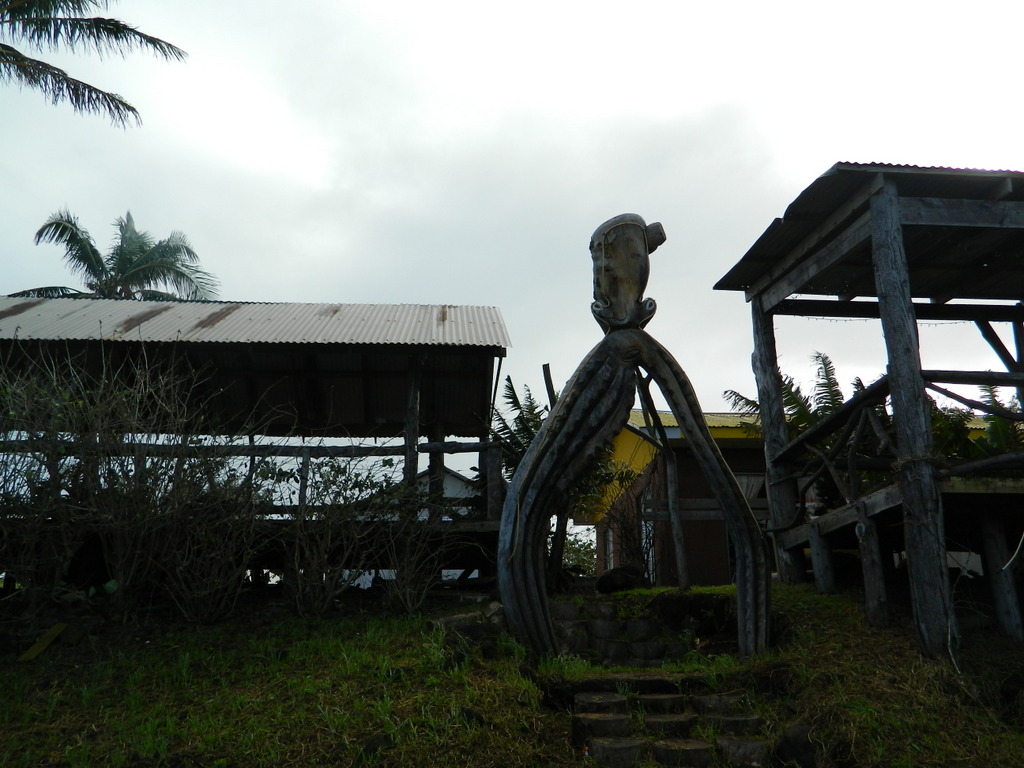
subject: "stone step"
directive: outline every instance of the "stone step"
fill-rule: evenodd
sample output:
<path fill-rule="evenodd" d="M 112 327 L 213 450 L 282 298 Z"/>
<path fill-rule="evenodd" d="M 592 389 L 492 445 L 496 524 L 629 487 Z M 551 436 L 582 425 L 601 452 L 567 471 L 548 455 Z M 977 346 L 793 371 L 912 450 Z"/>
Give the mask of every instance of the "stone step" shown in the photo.
<path fill-rule="evenodd" d="M 619 713 L 591 712 L 573 714 L 571 734 L 572 743 L 576 746 L 583 746 L 589 743 L 594 737 L 622 737 L 629 736 L 632 730 L 632 724 L 628 715 Z"/>
<path fill-rule="evenodd" d="M 707 694 L 703 695 L 691 695 L 690 700 L 690 706 L 697 712 L 701 714 L 717 713 L 722 714 L 732 714 L 740 712 L 743 706 L 742 698 L 738 695 L 728 694 Z"/>
<path fill-rule="evenodd" d="M 761 728 L 763 721 L 760 716 L 753 714 L 733 714 L 709 713 L 704 717 L 708 723 L 717 730 L 733 736 L 751 735 L 757 733 Z"/>
<path fill-rule="evenodd" d="M 718 736 L 715 742 L 718 752 L 724 757 L 731 768 L 763 768 L 770 764 L 772 748 L 770 744 L 766 741 L 754 739 L 743 739 L 724 736 Z"/>
<path fill-rule="evenodd" d="M 661 693 L 653 693 L 651 694 L 640 694 L 637 698 L 637 702 L 640 709 L 646 713 L 659 713 L 680 712 L 685 709 L 687 701 L 687 697 L 681 694 Z"/>
<path fill-rule="evenodd" d="M 645 756 L 647 749 L 647 744 L 644 740 L 635 738 L 592 738 L 585 752 L 595 764 L 607 768 L 631 768 L 639 763 Z"/>
<path fill-rule="evenodd" d="M 689 736 L 697 721 L 697 714 L 690 712 L 682 713 L 648 714 L 645 718 L 645 725 L 648 731 L 662 738 L 685 738 Z"/>
<path fill-rule="evenodd" d="M 574 695 L 574 712 L 579 713 L 615 713 L 626 714 L 628 710 L 628 701 L 626 696 L 620 693 L 604 692 L 581 692 Z"/>
<path fill-rule="evenodd" d="M 666 766 L 686 766 L 694 768 L 705 768 L 711 765 L 713 757 L 713 749 L 710 743 L 699 740 L 680 738 L 668 738 L 655 741 L 651 746 L 651 754 L 654 760 Z"/>

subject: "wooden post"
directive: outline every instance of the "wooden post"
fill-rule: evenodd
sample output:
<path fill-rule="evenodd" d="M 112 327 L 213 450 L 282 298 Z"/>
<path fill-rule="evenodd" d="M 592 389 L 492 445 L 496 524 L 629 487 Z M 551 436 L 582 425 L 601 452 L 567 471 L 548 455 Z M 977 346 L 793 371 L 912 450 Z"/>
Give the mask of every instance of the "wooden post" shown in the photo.
<path fill-rule="evenodd" d="M 422 362 L 420 356 L 410 356 L 410 368 L 408 376 L 407 406 L 404 431 L 404 466 L 403 477 L 405 485 L 410 488 L 414 487 L 418 473 L 418 461 L 419 457 L 417 449 L 419 434 L 422 373 Z"/>
<path fill-rule="evenodd" d="M 445 464 L 443 451 L 431 451 L 428 455 L 428 493 L 435 502 L 441 502 L 444 496 Z M 435 421 L 430 427 L 429 433 L 431 442 L 443 442 L 445 436 L 443 427 Z"/>
<path fill-rule="evenodd" d="M 885 627 L 889 625 L 890 619 L 883 561 L 877 524 L 866 512 L 865 506 L 861 502 L 858 506 L 858 520 L 855 529 L 858 538 L 864 588 L 866 617 L 869 625 L 876 627 Z"/>
<path fill-rule="evenodd" d="M 808 526 L 810 548 L 815 584 L 818 592 L 830 594 L 837 592 L 835 573 L 832 558 L 831 547 L 816 522 L 812 521 Z"/>
<path fill-rule="evenodd" d="M 678 501 L 678 469 L 676 465 L 677 457 L 668 443 L 667 438 L 663 438 L 661 452 L 665 467 L 666 491 L 669 518 L 672 531 L 673 550 L 676 567 L 677 584 L 680 589 L 684 590 L 690 588 L 689 570 L 686 556 L 681 514 Z"/>
<path fill-rule="evenodd" d="M 1005 527 L 1001 519 L 992 513 L 984 513 L 981 520 L 983 541 L 984 570 L 990 581 L 994 603 L 1000 627 L 1005 634 L 1019 642 L 1024 642 L 1024 627 L 1016 589 L 1011 568 L 1003 570 L 1010 557 L 1009 549 L 1006 542 Z"/>
<path fill-rule="evenodd" d="M 505 481 L 501 472 L 501 458 L 500 445 L 492 440 L 480 454 L 481 467 L 484 471 L 486 486 L 486 519 L 493 521 L 500 520 L 505 497 Z"/>
<path fill-rule="evenodd" d="M 763 311 L 756 297 L 751 303 L 753 320 L 754 348 L 752 366 L 756 381 L 766 464 L 770 528 L 781 529 L 791 525 L 798 509 L 796 482 L 788 468 L 776 462 L 775 457 L 781 454 L 788 442 L 788 430 L 783 402 L 782 379 L 778 365 L 772 314 Z M 806 577 L 806 565 L 802 549 L 786 550 L 779 538 L 773 535 L 776 565 L 780 581 L 790 584 L 803 582 Z"/>
<path fill-rule="evenodd" d="M 959 635 L 947 573 L 945 536 L 941 499 L 930 457 L 932 448 L 930 409 L 922 379 L 916 319 L 912 305 L 907 262 L 900 223 L 898 194 L 894 182 L 888 181 L 870 200 L 873 269 L 888 360 L 888 371 L 899 455 L 898 474 L 903 501 L 904 533 L 913 609 L 921 652 L 934 657 L 949 654 L 956 663 L 959 655 Z"/>
<path fill-rule="evenodd" d="M 309 475 L 311 456 L 308 446 L 302 452 L 300 460 L 299 471 L 298 506 L 305 507 L 307 503 Z"/>

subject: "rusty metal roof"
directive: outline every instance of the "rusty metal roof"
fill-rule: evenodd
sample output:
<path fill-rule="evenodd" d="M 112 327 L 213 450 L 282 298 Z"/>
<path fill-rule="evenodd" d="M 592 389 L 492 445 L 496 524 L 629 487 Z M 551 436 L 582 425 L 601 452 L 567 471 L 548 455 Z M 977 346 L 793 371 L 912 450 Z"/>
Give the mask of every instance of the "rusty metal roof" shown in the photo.
<path fill-rule="evenodd" d="M 496 360 L 504 356 L 510 340 L 498 308 L 442 305 L 316 304 L 201 302 L 153 302 L 89 299 L 25 299 L 2 297 L 0 301 L 0 358 L 6 366 L 31 366 L 36 359 L 70 360 L 79 369 L 94 376 L 105 376 L 105 359 L 129 360 L 145 366 L 173 363 L 202 373 L 195 395 L 226 433 L 245 430 L 255 423 L 262 434 L 375 437 L 402 435 L 408 418 L 411 380 L 419 381 L 419 406 L 422 434 L 485 436 L 489 429 Z"/>
<path fill-rule="evenodd" d="M 870 258 L 870 227 L 865 225 L 870 196 L 886 182 L 894 182 L 900 198 L 925 211 L 930 207 L 955 211 L 960 204 L 973 213 L 983 209 L 991 214 L 984 223 L 965 225 L 961 222 L 917 223 L 904 219 L 903 231 L 913 297 L 943 303 L 953 299 L 1018 301 L 1024 297 L 1024 230 L 1020 226 L 1019 204 L 1024 202 L 1024 172 L 879 164 L 838 163 L 804 189 L 788 207 L 782 218 L 775 219 L 736 265 L 714 285 L 715 289 L 746 291 L 748 300 L 773 286 L 786 285 L 785 293 L 840 297 L 876 297 L 877 293 Z M 808 268 L 815 256 L 837 243 L 845 249 L 843 257 L 830 262 L 828 268 Z M 770 305 L 786 297 L 771 295 Z"/>
<path fill-rule="evenodd" d="M 335 304 L 204 302 L 154 302 L 94 299 L 32 299 L 0 297 L 0 338 L 156 342 L 188 342 L 350 344 L 463 345 L 508 348 L 510 341 L 500 310 L 494 307 L 442 305 Z"/>

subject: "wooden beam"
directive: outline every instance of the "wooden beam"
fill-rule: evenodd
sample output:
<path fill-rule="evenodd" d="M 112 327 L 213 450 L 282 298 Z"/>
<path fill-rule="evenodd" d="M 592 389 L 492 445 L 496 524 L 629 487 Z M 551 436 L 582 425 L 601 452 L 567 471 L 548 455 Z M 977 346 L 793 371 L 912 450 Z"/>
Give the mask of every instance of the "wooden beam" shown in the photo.
<path fill-rule="evenodd" d="M 1003 201 L 913 197 L 903 197 L 898 200 L 899 210 L 899 224 L 904 225 L 982 227 L 1005 228 L 1024 228 L 1024 203 Z"/>
<path fill-rule="evenodd" d="M 403 480 L 408 487 L 414 487 L 418 471 L 418 453 L 416 448 L 419 438 L 420 413 L 422 380 L 422 361 L 418 355 L 412 355 L 410 359 L 410 367 L 407 379 L 407 407 L 405 416 L 404 437 L 404 455 Z"/>
<path fill-rule="evenodd" d="M 872 517 L 884 511 L 899 506 L 902 502 L 902 495 L 898 485 L 889 485 L 866 495 L 855 502 L 828 512 L 815 519 L 814 523 L 822 534 L 828 534 L 854 524 L 862 513 L 868 517 Z M 810 522 L 778 534 L 783 546 L 791 549 L 801 547 L 809 542 L 809 532 Z"/>
<path fill-rule="evenodd" d="M 922 378 L 927 381 L 939 383 L 972 385 L 1015 386 L 1024 385 L 1024 372 L 1009 371 L 1005 372 L 995 371 L 957 371 L 933 369 L 926 369 L 921 371 Z"/>
<path fill-rule="evenodd" d="M 780 302 L 795 293 L 799 293 L 809 279 L 836 265 L 858 247 L 866 243 L 871 237 L 869 215 L 864 213 L 812 256 L 806 258 L 794 268 L 774 280 L 756 295 L 752 295 L 750 300 L 757 303 L 763 312 L 770 312 Z"/>
<path fill-rule="evenodd" d="M 1016 322 L 1024 322 L 1024 305 L 937 304 L 913 303 L 912 308 L 917 320 Z M 880 312 L 876 301 L 850 301 L 846 302 L 816 299 L 787 299 L 773 307 L 773 314 L 778 315 L 806 317 L 841 318 L 880 318 Z"/>
<path fill-rule="evenodd" d="M 751 302 L 754 297 L 761 293 L 791 270 L 798 266 L 806 256 L 834 237 L 836 229 L 842 226 L 857 213 L 866 207 L 870 198 L 882 185 L 884 177 L 880 174 L 873 174 L 860 190 L 852 195 L 838 208 L 828 216 L 793 248 L 776 260 L 766 273 L 755 281 L 746 291 L 746 299 Z"/>
<path fill-rule="evenodd" d="M 680 519 L 684 521 L 724 521 L 724 515 L 716 499 L 712 498 L 677 498 L 677 505 Z M 644 506 L 643 513 L 644 519 L 650 521 L 666 521 L 670 519 L 669 510 L 669 504 L 666 498 Z M 753 499 L 748 501 L 751 509 L 759 519 L 764 519 L 768 512 L 768 501 L 764 499 Z"/>
<path fill-rule="evenodd" d="M 959 655 L 959 635 L 947 573 L 945 533 L 941 501 L 931 457 L 932 447 L 930 404 L 926 396 L 921 369 L 917 327 L 911 298 L 907 260 L 903 240 L 898 196 L 895 184 L 889 181 L 871 200 L 872 259 L 887 355 L 894 421 L 900 458 L 899 481 L 903 497 L 904 531 L 913 608 L 919 643 L 923 654 L 934 657 L 949 655 L 956 663 Z"/>

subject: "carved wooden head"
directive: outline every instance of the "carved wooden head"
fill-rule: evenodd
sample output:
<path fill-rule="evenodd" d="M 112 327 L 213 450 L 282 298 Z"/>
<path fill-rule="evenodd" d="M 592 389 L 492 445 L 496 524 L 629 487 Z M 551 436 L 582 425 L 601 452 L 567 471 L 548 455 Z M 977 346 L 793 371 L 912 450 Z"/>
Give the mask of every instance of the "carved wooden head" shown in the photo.
<path fill-rule="evenodd" d="M 667 239 L 661 223 L 647 224 L 641 216 L 634 214 L 622 214 L 603 223 L 593 234 L 590 244 L 594 274 L 594 301 L 591 306 L 594 316 L 605 332 L 626 328 L 641 328 L 648 323 L 657 308 L 653 299 L 643 299 L 643 293 L 646 288 L 650 269 L 649 255 Z"/>

